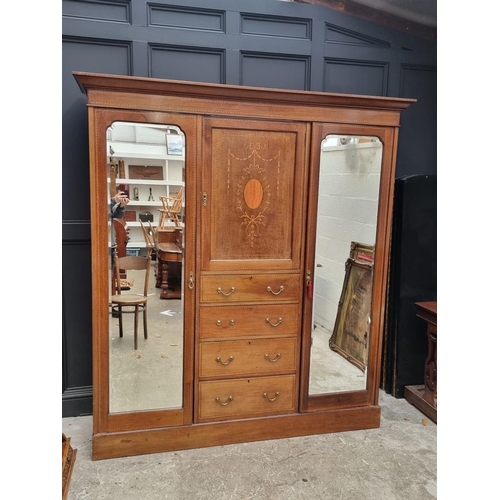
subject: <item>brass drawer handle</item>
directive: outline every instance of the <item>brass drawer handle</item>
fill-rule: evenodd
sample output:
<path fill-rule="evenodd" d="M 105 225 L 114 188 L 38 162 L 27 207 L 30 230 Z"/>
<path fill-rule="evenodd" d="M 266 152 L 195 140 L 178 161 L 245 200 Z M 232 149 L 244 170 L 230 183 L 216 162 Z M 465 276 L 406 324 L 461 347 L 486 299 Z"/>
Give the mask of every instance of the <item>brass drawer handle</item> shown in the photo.
<path fill-rule="evenodd" d="M 283 322 L 283 321 L 282 317 L 279 317 L 277 323 L 272 323 L 270 319 L 271 318 L 266 318 L 266 323 L 269 323 L 271 326 L 276 327 Z"/>
<path fill-rule="evenodd" d="M 225 296 L 229 296 L 233 293 L 235 292 L 235 287 L 231 287 L 230 291 L 227 293 L 223 292 L 221 287 L 220 286 L 217 290 L 218 293 L 223 295 Z"/>
<path fill-rule="evenodd" d="M 278 392 L 276 392 L 274 398 L 270 398 L 268 394 L 267 393 L 263 393 L 263 397 L 269 401 L 272 402 L 276 401 L 276 400 L 280 395 L 280 393 Z"/>
<path fill-rule="evenodd" d="M 221 402 L 219 397 L 217 397 L 215 398 L 215 402 L 219 403 L 222 406 L 226 406 L 231 402 L 233 401 L 233 396 L 230 395 L 227 400 L 226 402 Z"/>
<path fill-rule="evenodd" d="M 270 286 L 267 287 L 267 291 L 273 293 L 274 295 L 278 295 L 282 292 L 284 291 L 284 286 L 282 285 L 278 288 L 280 289 L 276 292 L 274 292 Z"/>
<path fill-rule="evenodd" d="M 264 358 L 273 363 L 277 362 L 282 356 L 282 354 L 280 353 L 277 354 L 275 359 L 270 359 L 269 354 L 266 353 L 264 356 Z"/>
<path fill-rule="evenodd" d="M 235 325 L 235 319 L 230 319 L 229 323 L 231 327 Z M 216 321 L 216 325 L 218 326 L 222 326 L 222 322 L 220 319 Z"/>
<path fill-rule="evenodd" d="M 229 365 L 234 359 L 234 357 L 233 356 L 229 356 L 228 360 L 225 362 L 222 361 L 220 357 L 216 357 L 216 362 L 217 362 L 225 366 Z"/>

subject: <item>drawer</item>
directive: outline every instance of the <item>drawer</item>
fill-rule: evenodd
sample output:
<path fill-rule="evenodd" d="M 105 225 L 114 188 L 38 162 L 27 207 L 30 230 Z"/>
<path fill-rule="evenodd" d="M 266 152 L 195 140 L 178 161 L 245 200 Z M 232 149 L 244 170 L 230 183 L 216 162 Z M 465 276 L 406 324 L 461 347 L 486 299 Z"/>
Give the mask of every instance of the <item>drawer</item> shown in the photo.
<path fill-rule="evenodd" d="M 244 379 L 199 382 L 198 422 L 216 419 L 221 420 L 236 418 L 254 417 L 296 412 L 296 375 L 285 375 L 283 376 L 267 377 Z"/>
<path fill-rule="evenodd" d="M 235 302 L 255 302 L 298 301 L 299 297 L 299 287 L 300 275 L 296 274 L 273 274 L 271 275 L 206 275 L 201 277 L 201 303 L 214 302 L 228 303 Z"/>
<path fill-rule="evenodd" d="M 297 335 L 299 329 L 300 313 L 299 304 L 282 304 L 273 305 L 204 307 L 200 307 L 200 323 L 199 327 L 201 339 L 214 338 L 222 338 L 244 336 L 265 336 L 269 337 Z"/>
<path fill-rule="evenodd" d="M 267 339 L 213 342 L 200 343 L 199 368 L 199 378 L 216 377 L 224 377 L 262 375 L 296 372 L 297 368 L 296 355 L 297 338 L 283 338 L 279 339 Z"/>

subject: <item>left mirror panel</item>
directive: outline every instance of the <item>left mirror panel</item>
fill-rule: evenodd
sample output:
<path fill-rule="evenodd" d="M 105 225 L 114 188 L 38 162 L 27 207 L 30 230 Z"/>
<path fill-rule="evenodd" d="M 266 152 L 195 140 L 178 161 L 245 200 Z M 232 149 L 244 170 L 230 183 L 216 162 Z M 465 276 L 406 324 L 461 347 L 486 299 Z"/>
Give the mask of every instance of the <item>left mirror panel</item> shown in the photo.
<path fill-rule="evenodd" d="M 177 408 L 182 408 L 184 307 L 182 288 L 184 268 L 185 208 L 185 136 L 177 126 L 124 122 L 115 122 L 107 128 L 106 143 L 108 191 L 109 197 L 108 223 L 109 349 L 109 412 L 114 413 Z"/>

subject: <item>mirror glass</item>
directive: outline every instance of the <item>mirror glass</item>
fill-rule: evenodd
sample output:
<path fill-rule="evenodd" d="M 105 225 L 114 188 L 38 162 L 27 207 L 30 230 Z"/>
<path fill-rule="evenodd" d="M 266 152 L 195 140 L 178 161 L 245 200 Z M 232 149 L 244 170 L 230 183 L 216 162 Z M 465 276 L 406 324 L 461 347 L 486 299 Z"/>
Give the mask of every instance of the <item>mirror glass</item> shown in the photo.
<path fill-rule="evenodd" d="M 184 244 L 184 224 L 185 136 L 178 127 L 140 123 L 115 122 L 107 130 L 107 158 L 109 209 L 108 213 L 109 275 L 110 304 L 109 311 L 109 396 L 110 413 L 146 410 L 180 408 L 182 404 L 183 344 L 183 299 L 182 295 Z M 114 268 L 115 257 L 139 256 L 144 263 L 151 259 L 146 270 Z M 146 310 L 138 313 L 136 341 L 134 334 L 134 306 L 122 307 L 122 331 L 120 335 L 120 321 L 119 300 L 146 300 Z M 116 193 L 123 193 L 130 200 L 123 208 L 114 197 Z M 148 275 L 148 287 L 144 289 L 146 271 Z M 147 339 L 143 334 L 147 327 Z M 143 313 L 147 320 L 144 324 Z"/>
<path fill-rule="evenodd" d="M 366 370 L 370 340 L 370 325 L 372 270 L 376 235 L 379 189 L 383 147 L 381 141 L 375 137 L 328 135 L 322 142 L 321 148 L 316 239 L 315 275 L 313 282 L 313 309 L 311 331 L 312 342 L 310 360 L 309 394 L 314 395 L 348 391 L 364 390 L 366 386 Z"/>

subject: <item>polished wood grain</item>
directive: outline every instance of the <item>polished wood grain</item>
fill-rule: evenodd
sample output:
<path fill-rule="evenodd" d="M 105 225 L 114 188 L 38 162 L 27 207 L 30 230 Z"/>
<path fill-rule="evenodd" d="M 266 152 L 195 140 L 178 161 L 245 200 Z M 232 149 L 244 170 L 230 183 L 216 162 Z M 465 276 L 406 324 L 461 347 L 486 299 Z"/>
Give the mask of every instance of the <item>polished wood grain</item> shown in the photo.
<path fill-rule="evenodd" d="M 302 240 L 303 215 L 305 211 L 304 199 L 305 143 L 305 126 L 300 123 L 261 122 L 253 120 L 242 120 L 204 119 L 203 192 L 207 194 L 207 205 L 202 211 L 203 246 L 202 251 L 202 269 L 208 271 L 284 269 L 289 270 L 300 268 L 300 251 Z"/>
<path fill-rule="evenodd" d="M 417 308 L 417 316 L 425 320 L 429 325 L 429 323 L 437 327 L 437 301 L 425 301 L 423 302 L 416 302 L 415 305 Z"/>
<path fill-rule="evenodd" d="M 196 352 L 197 364 L 195 399 L 195 422 L 202 422 L 298 412 L 298 394 L 299 366 L 295 339 L 284 340 L 279 334 L 281 325 L 290 318 L 299 318 L 301 309 L 301 260 L 306 204 L 305 194 L 306 173 L 306 126 L 302 123 L 266 122 L 244 119 L 203 118 L 203 156 L 202 185 L 204 200 L 201 212 L 202 218 L 200 317 L 212 306 L 227 304 L 225 313 L 230 317 L 225 342 L 201 342 Z M 244 312 L 270 302 L 286 305 L 286 310 L 273 314 L 258 317 L 254 313 L 249 323 Z M 215 320 L 216 329 L 226 325 L 225 317 Z M 239 332 L 244 332 L 251 339 L 241 342 Z M 251 337 L 261 335 L 264 327 L 265 337 L 254 341 Z M 230 270 L 252 274 L 222 274 Z M 272 372 L 290 375 L 269 377 Z M 202 327 L 201 341 L 208 331 Z"/>
<path fill-rule="evenodd" d="M 297 372 L 297 338 L 281 338 L 277 339 L 242 340 L 230 341 L 206 342 L 200 344 L 199 373 L 200 378 L 207 378 L 245 376 L 293 372 Z"/>
<path fill-rule="evenodd" d="M 255 302 L 271 302 L 298 301 L 299 297 L 301 280 L 299 274 L 254 274 L 250 275 L 205 275 L 201 277 L 201 302 L 225 303 L 250 301 Z"/>
<path fill-rule="evenodd" d="M 93 368 L 94 400 L 93 459 L 99 459 L 276 438 L 378 427 L 380 420 L 378 393 L 382 332 L 385 309 L 393 190 L 400 115 L 414 100 L 259 88 L 74 72 L 75 78 L 87 96 L 89 128 L 92 244 Z M 107 184 L 106 129 L 115 121 L 176 125 L 186 136 L 183 297 L 184 301 L 183 407 L 165 410 L 113 414 L 109 412 L 109 369 L 107 235 Z M 308 281 L 314 280 L 315 235 L 320 143 L 327 134 L 378 136 L 384 145 L 383 151 L 373 280 L 372 321 L 366 390 L 316 396 L 308 396 L 312 300 L 305 291 Z M 263 345 L 284 355 L 273 364 L 281 373 L 271 377 L 257 359 Z M 220 362 L 214 371 L 210 364 L 213 357 L 245 357 L 241 365 L 229 363 L 226 377 Z"/>
<path fill-rule="evenodd" d="M 250 378 L 242 379 L 204 381 L 199 383 L 199 390 L 200 396 L 198 412 L 198 423 L 215 419 L 220 421 L 232 418 L 244 418 L 267 415 L 275 415 L 297 411 L 297 404 L 295 395 L 296 375 L 284 375 L 284 376 Z"/>
<path fill-rule="evenodd" d="M 155 110 L 156 96 L 177 97 L 179 106 L 189 113 L 209 115 L 214 113 L 200 110 L 193 111 L 190 106 L 199 106 L 222 102 L 241 108 L 243 112 L 235 113 L 233 109 L 219 108 L 215 114 L 219 116 L 234 116 L 241 114 L 252 117 L 254 113 L 244 113 L 246 107 L 253 110 L 261 105 L 270 108 L 267 113 L 272 117 L 278 115 L 284 107 L 295 108 L 298 115 L 304 120 L 313 121 L 311 117 L 315 115 L 315 108 L 319 108 L 322 122 L 342 123 L 341 119 L 334 114 L 337 109 L 351 109 L 356 111 L 357 117 L 354 124 L 365 124 L 366 113 L 374 112 L 377 124 L 384 123 L 385 113 L 394 112 L 394 125 L 399 125 L 399 113 L 408 107 L 415 99 L 328 93 L 324 92 L 302 91 L 195 82 L 81 72 L 77 71 L 73 73 L 83 92 L 87 94 L 89 104 L 94 107 L 118 107 L 122 97 L 130 99 L 124 105 L 125 109 L 138 109 L 144 100 L 149 104 L 142 109 Z M 170 108 L 161 106 L 160 111 L 175 111 Z M 325 114 L 324 109 L 334 112 Z"/>
<path fill-rule="evenodd" d="M 199 328 L 201 340 L 226 338 L 231 337 L 236 338 L 248 336 L 271 336 L 275 337 L 295 335 L 299 334 L 300 311 L 295 304 L 266 304 L 268 305 L 234 306 L 209 306 L 200 308 L 200 319 Z"/>
<path fill-rule="evenodd" d="M 108 434 L 93 434 L 92 459 L 97 460 L 188 449 L 274 439 L 367 429 L 379 428 L 381 408 L 376 405 L 365 407 L 360 406 L 349 409 L 338 409 L 334 412 L 326 411 L 315 413 L 296 413 L 288 415 L 214 422 L 177 427 L 163 427 L 135 432 L 119 432 Z"/>

